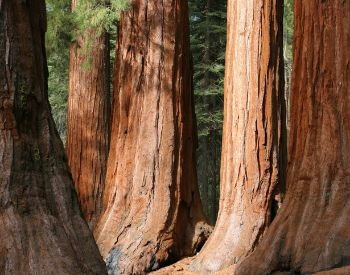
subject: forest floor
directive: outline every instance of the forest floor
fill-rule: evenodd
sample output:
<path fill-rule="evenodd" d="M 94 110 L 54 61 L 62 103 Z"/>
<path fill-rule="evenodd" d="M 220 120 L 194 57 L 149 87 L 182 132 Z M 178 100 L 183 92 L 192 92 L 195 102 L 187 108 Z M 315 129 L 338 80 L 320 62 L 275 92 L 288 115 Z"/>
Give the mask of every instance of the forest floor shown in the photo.
<path fill-rule="evenodd" d="M 192 272 L 188 270 L 188 268 L 193 258 L 194 257 L 187 257 L 189 258 L 185 258 L 171 265 L 160 269 L 156 271 L 151 273 L 153 275 L 159 275 L 174 274 L 174 273 L 183 275 L 191 274 L 195 274 L 195 272 Z"/>
<path fill-rule="evenodd" d="M 189 268 L 190 264 L 192 261 L 194 257 L 189 257 L 181 260 L 177 262 L 172 265 L 168 266 L 156 271 L 151 273 L 153 275 L 167 275 L 171 274 L 186 275 L 195 275 L 193 274 L 202 275 L 214 274 L 219 275 L 230 275 L 234 274 L 234 266 L 230 266 L 218 272 L 209 272 L 201 271 L 203 272 L 194 271 L 190 271 Z"/>
<path fill-rule="evenodd" d="M 232 275 L 235 273 L 234 268 L 235 266 L 233 265 L 218 272 L 204 272 L 206 271 L 200 272 L 196 271 L 196 272 L 189 270 L 189 266 L 192 261 L 193 257 L 189 257 L 181 260 L 171 265 L 151 273 L 153 275 L 168 275 L 172 274 L 183 275 L 195 275 L 193 274 L 202 275 L 208 275 L 212 274 L 219 275 Z M 346 275 L 350 274 L 350 267 L 348 266 L 333 269 L 326 271 L 314 273 L 316 275 Z M 281 275 L 296 274 L 291 272 L 276 272 L 275 275 Z"/>

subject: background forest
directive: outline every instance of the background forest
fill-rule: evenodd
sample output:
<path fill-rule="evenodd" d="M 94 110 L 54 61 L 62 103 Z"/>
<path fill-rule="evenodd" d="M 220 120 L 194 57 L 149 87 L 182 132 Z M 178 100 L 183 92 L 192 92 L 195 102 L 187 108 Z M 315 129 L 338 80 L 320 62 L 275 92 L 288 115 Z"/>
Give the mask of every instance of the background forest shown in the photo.
<path fill-rule="evenodd" d="M 204 210 L 211 223 L 215 223 L 218 210 L 220 170 L 223 112 L 223 95 L 225 60 L 227 0 L 189 0 L 189 10 L 191 49 L 193 58 L 194 87 L 198 137 L 197 156 L 197 170 L 199 187 Z M 69 51 L 71 43 L 80 33 L 89 28 L 93 28 L 99 31 L 107 30 L 109 34 L 110 46 L 110 67 L 113 67 L 115 52 L 116 22 L 121 11 L 128 8 L 128 0 L 113 0 L 108 8 L 103 5 L 91 6 L 88 0 L 80 1 L 80 4 L 72 15 L 71 10 L 71 0 L 47 0 L 48 29 L 46 39 L 49 74 L 48 89 L 50 102 L 55 122 L 60 135 L 64 143 L 66 139 L 67 109 L 67 98 L 69 66 Z M 284 9 L 284 43 L 285 79 L 287 110 L 289 110 L 289 91 L 291 78 L 292 58 L 293 23 L 293 0 L 285 0 Z M 113 87 L 113 70 L 110 70 L 111 74 L 110 82 Z M 85 70 L 89 70 L 89 60 L 86 60 Z M 84 51 L 89 52 L 89 45 Z M 287 122 L 289 118 L 287 111 Z"/>

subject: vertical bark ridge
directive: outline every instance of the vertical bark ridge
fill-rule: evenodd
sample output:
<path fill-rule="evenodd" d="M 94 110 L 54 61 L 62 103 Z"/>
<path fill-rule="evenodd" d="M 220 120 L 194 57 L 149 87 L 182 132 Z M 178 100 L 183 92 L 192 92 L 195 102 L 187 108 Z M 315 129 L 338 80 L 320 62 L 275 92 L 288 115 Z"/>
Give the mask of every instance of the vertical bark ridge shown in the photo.
<path fill-rule="evenodd" d="M 261 239 L 274 217 L 273 209 L 280 200 L 280 194 L 283 190 L 284 181 L 285 157 L 285 109 L 283 93 L 283 68 L 282 35 L 283 2 L 275 0 L 246 1 L 236 0 L 229 0 L 228 5 L 228 25 L 226 59 L 225 92 L 223 143 L 221 165 L 220 208 L 217 222 L 213 233 L 199 255 L 195 257 L 190 267 L 192 270 L 217 271 L 231 265 L 239 262 L 252 252 Z"/>

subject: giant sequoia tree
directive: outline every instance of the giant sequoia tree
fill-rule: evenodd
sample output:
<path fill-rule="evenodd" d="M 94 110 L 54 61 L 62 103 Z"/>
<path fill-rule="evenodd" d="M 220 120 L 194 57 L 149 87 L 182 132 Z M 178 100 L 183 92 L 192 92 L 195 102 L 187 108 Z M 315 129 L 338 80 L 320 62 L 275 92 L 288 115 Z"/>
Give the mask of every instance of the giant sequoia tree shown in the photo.
<path fill-rule="evenodd" d="M 115 89 L 113 119 L 111 137 L 111 145 L 108 162 L 104 200 L 104 212 L 94 233 L 101 252 L 111 273 L 138 274 L 149 270 L 156 269 L 165 263 L 196 252 L 207 238 L 208 228 L 203 217 L 196 180 L 194 143 L 196 143 L 193 101 L 187 1 L 134 0 L 130 11 L 124 13 L 119 24 L 115 73 Z"/>
<path fill-rule="evenodd" d="M 282 208 L 267 233 L 264 239 L 253 254 L 238 268 L 238 274 L 269 274 L 275 271 L 286 271 L 307 274 L 319 271 L 325 271 L 350 264 L 350 206 L 349 202 L 350 162 L 350 55 L 350 2 L 340 0 L 328 1 L 310 0 L 306 1 L 295 0 L 295 30 L 293 76 L 291 111 L 291 123 L 289 147 L 289 165 L 287 179 L 287 191 L 285 201 Z M 336 274 L 349 274 L 349 266 L 347 270 L 338 269 Z"/>
<path fill-rule="evenodd" d="M 285 118 L 283 70 L 282 37 L 283 2 L 278 0 L 229 0 L 228 5 L 228 22 L 226 60 L 225 89 L 224 123 L 221 168 L 221 194 L 219 216 L 213 233 L 198 256 L 194 260 L 191 265 L 191 269 L 198 270 L 216 271 L 240 261 L 255 248 L 273 219 L 277 210 L 283 188 L 283 184 L 285 164 Z"/>
<path fill-rule="evenodd" d="M 68 111 L 67 128 L 67 152 L 69 164 L 83 213 L 91 228 L 94 227 L 101 212 L 102 196 L 105 178 L 109 145 L 110 123 L 110 106 L 109 77 L 109 57 L 108 38 L 105 32 L 99 34 L 94 30 L 86 30 L 84 34 L 77 38 L 71 47 L 70 54 L 69 83 Z M 72 9 L 74 10 L 78 4 L 76 0 L 72 0 Z"/>
<path fill-rule="evenodd" d="M 95 243 L 86 223 L 81 216 L 76 195 L 67 164 L 62 143 L 55 128 L 48 103 L 47 88 L 47 71 L 44 40 L 46 25 L 45 2 L 41 0 L 5 0 L 0 2 L 0 195 L 1 221 L 0 234 L 0 274 L 105 274 L 105 268 Z"/>

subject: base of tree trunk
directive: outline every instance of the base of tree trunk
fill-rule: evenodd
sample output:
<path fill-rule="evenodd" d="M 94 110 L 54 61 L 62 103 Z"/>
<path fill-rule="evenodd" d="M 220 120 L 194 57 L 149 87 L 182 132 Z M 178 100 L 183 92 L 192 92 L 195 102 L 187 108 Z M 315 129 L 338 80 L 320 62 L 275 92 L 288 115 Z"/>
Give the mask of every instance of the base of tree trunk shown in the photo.
<path fill-rule="evenodd" d="M 115 64 L 113 115 L 111 138 L 103 200 L 103 213 L 97 224 L 94 234 L 102 255 L 106 262 L 109 272 L 115 274 L 142 274 L 170 264 L 184 257 L 193 255 L 199 251 L 211 232 L 211 227 L 207 224 L 202 209 L 197 183 L 195 150 L 197 141 L 192 79 L 191 57 L 189 39 L 189 25 L 187 1 L 132 0 L 130 9 L 122 13 L 118 28 L 117 51 Z"/>

